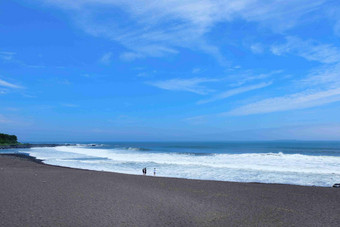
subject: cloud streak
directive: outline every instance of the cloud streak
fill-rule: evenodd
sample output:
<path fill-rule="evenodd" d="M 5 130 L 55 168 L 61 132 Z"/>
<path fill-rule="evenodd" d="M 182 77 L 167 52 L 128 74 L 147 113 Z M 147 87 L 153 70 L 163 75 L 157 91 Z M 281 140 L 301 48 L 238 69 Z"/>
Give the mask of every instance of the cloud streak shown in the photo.
<path fill-rule="evenodd" d="M 151 82 L 147 82 L 147 84 L 163 89 L 167 90 L 178 91 L 186 91 L 194 93 L 203 95 L 213 91 L 213 90 L 209 89 L 204 86 L 203 86 L 199 84 L 210 82 L 214 82 L 218 81 L 217 79 L 197 78 L 192 78 L 190 79 L 174 79 L 162 81 Z"/>
<path fill-rule="evenodd" d="M 4 87 L 17 89 L 18 88 L 23 88 L 21 86 L 11 83 L 8 82 L 0 79 L 0 86 Z"/>
<path fill-rule="evenodd" d="M 248 73 L 241 74 L 237 74 L 230 76 L 230 80 L 231 79 L 236 82 L 233 83 L 229 85 L 235 87 L 251 82 L 252 81 L 253 81 L 266 79 L 274 75 L 276 75 L 282 73 L 282 70 L 277 70 L 267 73 L 258 74 L 256 75 Z"/>
<path fill-rule="evenodd" d="M 245 105 L 232 110 L 221 115 L 247 115 L 269 113 L 283 111 L 293 110 L 298 109 L 303 109 L 318 106 L 340 101 L 340 88 L 336 88 L 323 91 L 307 91 L 279 97 L 265 99 L 260 101 Z"/>
<path fill-rule="evenodd" d="M 272 84 L 272 82 L 265 82 L 257 84 L 248 86 L 246 86 L 237 88 L 226 91 L 214 96 L 211 98 L 199 101 L 198 104 L 203 104 L 207 103 L 224 99 L 243 93 L 258 89 L 266 87 Z"/>

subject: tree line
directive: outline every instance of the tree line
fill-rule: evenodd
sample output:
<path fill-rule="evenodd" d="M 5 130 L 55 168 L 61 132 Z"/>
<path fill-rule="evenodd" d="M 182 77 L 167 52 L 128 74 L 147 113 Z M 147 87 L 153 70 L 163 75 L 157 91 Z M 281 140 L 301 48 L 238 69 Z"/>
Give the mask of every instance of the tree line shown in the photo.
<path fill-rule="evenodd" d="M 15 144 L 19 143 L 17 141 L 17 136 L 13 135 L 3 134 L 5 133 L 0 133 L 0 144 Z"/>

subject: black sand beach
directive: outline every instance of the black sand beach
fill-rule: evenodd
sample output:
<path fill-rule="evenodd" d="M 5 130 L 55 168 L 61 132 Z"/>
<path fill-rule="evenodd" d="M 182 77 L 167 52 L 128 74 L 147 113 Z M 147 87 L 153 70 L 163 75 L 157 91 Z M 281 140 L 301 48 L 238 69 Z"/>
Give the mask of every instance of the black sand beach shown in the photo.
<path fill-rule="evenodd" d="M 140 176 L 82 170 L 44 165 L 37 161 L 6 155 L 0 155 L 0 226 L 7 226 L 340 226 L 340 189 L 330 188 L 267 184 L 206 181 Z"/>

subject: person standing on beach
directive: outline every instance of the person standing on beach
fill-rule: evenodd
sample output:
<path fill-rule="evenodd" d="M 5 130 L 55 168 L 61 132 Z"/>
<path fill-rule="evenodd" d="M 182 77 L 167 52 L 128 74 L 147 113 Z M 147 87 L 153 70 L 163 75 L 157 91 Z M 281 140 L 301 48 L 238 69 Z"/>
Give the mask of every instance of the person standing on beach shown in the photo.
<path fill-rule="evenodd" d="M 143 175 L 146 175 L 146 168 L 144 168 L 142 169 Z"/>
<path fill-rule="evenodd" d="M 154 177 L 156 174 L 156 168 L 154 168 Z"/>

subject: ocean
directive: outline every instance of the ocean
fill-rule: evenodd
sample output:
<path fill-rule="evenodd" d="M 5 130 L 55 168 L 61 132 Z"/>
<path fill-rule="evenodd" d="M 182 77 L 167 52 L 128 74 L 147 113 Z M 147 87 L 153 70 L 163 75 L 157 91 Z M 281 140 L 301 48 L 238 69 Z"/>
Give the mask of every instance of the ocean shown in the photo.
<path fill-rule="evenodd" d="M 42 160 L 47 164 L 84 169 L 142 175 L 142 168 L 147 167 L 147 175 L 153 175 L 154 168 L 156 168 L 156 176 L 207 180 L 272 183 L 330 187 L 335 183 L 340 183 L 340 142 L 324 142 L 275 141 L 271 142 L 121 142 L 99 143 L 84 143 L 73 146 L 64 146 L 49 148 L 40 148 L 5 150 L 1 150 L 0 153 L 25 153 Z"/>

